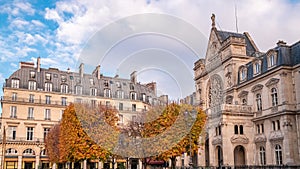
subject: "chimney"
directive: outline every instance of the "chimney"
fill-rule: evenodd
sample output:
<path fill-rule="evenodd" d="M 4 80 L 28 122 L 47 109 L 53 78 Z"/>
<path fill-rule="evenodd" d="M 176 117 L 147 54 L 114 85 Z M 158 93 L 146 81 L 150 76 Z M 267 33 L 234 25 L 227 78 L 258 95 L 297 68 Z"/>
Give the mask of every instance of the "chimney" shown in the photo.
<path fill-rule="evenodd" d="M 83 78 L 84 70 L 84 64 L 82 62 L 79 67 L 79 72 L 81 80 Z"/>
<path fill-rule="evenodd" d="M 284 40 L 280 40 L 277 42 L 277 46 L 286 46 L 286 42 L 282 41 Z"/>
<path fill-rule="evenodd" d="M 93 74 L 98 78 L 96 79 L 100 79 L 101 75 L 100 72 L 101 74 L 100 69 L 100 65 L 98 65 L 93 72 Z"/>
<path fill-rule="evenodd" d="M 70 68 L 67 68 L 67 73 L 70 73 Z"/>
<path fill-rule="evenodd" d="M 131 82 L 135 84 L 136 84 L 137 80 L 137 78 L 136 75 L 137 77 L 136 73 L 138 72 L 134 71 L 130 74 L 130 76 Z"/>
<path fill-rule="evenodd" d="M 39 56 L 37 59 L 37 72 L 40 72 L 40 64 L 41 66 L 40 62 L 41 58 Z"/>

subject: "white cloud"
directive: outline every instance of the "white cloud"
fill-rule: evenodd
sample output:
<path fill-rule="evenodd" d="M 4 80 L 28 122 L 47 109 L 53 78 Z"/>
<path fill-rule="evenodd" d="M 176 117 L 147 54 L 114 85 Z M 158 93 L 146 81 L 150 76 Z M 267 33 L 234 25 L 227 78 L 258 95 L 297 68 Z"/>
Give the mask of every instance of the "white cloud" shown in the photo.
<path fill-rule="evenodd" d="M 27 27 L 30 23 L 27 21 L 21 18 L 17 18 L 13 20 L 12 21 L 9 26 L 12 30 L 15 30 L 16 28 L 19 29 L 23 29 Z"/>
<path fill-rule="evenodd" d="M 38 20 L 31 20 L 31 24 L 32 23 L 36 26 L 41 27 L 45 27 L 45 25 L 41 22 Z"/>
<path fill-rule="evenodd" d="M 27 14 L 32 15 L 36 12 L 35 11 L 32 7 L 30 3 L 26 2 L 16 2 L 14 5 L 15 7 L 24 12 Z"/>

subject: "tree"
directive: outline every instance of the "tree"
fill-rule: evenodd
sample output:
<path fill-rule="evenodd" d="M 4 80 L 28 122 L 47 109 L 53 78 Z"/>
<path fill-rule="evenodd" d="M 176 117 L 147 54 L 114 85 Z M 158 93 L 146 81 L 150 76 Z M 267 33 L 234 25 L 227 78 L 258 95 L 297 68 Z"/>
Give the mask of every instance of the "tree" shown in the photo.
<path fill-rule="evenodd" d="M 50 133 L 49 137 L 47 137 L 46 146 L 50 156 L 52 157 L 50 162 L 65 162 L 69 161 L 76 162 L 81 160 L 90 159 L 98 159 L 105 160 L 110 154 L 109 150 L 101 146 L 95 142 L 95 137 L 91 138 L 92 134 L 96 136 L 100 135 L 101 136 L 103 135 L 108 137 L 108 132 L 104 129 L 90 130 L 86 127 L 93 125 L 97 122 L 102 121 L 116 129 L 116 125 L 118 120 L 117 113 L 116 109 L 115 109 L 101 105 L 97 107 L 90 107 L 89 105 L 81 104 L 70 104 L 65 110 L 57 131 L 52 129 L 54 133 Z M 54 144 L 55 140 L 58 140 L 58 144 Z M 95 127 L 91 129 L 94 129 L 98 126 L 93 126 Z M 55 150 L 59 150 L 58 154 Z"/>
<path fill-rule="evenodd" d="M 161 153 L 153 158 L 166 160 L 170 158 L 172 162 L 172 168 L 175 168 L 175 162 L 176 156 L 180 155 L 184 152 L 190 152 L 191 156 L 193 152 L 197 152 L 199 143 L 198 140 L 201 133 L 205 124 L 206 116 L 202 110 L 198 108 L 194 108 L 189 105 L 178 105 L 173 103 L 173 104 L 168 105 L 162 113 L 156 120 L 145 123 L 144 128 L 142 133 L 143 137 L 154 137 L 158 135 L 164 139 L 160 139 L 160 143 L 155 146 L 159 147 L 155 150 Z M 194 120 L 191 116 L 186 117 L 185 112 L 192 112 L 193 110 L 196 111 L 196 116 Z M 168 129 L 170 132 L 174 132 L 181 137 L 174 138 L 174 135 L 168 134 L 163 135 L 162 133 L 167 133 Z M 149 111 L 147 116 L 151 116 L 152 112 L 156 113 L 158 111 Z M 168 145 L 171 147 L 164 148 L 164 146 Z M 186 129 L 188 128 L 188 134 Z M 182 120 L 177 120 L 181 118 Z M 182 118 L 185 118 L 184 121 Z M 181 134 L 185 134 L 184 136 Z M 176 144 L 173 143 L 176 142 Z"/>
<path fill-rule="evenodd" d="M 60 154 L 59 147 L 58 149 L 60 142 L 59 144 L 60 126 L 61 125 L 57 124 L 53 126 L 47 135 L 46 140 L 45 138 L 45 143 L 46 149 L 48 153 L 49 159 L 52 162 L 59 163 L 60 161 Z"/>

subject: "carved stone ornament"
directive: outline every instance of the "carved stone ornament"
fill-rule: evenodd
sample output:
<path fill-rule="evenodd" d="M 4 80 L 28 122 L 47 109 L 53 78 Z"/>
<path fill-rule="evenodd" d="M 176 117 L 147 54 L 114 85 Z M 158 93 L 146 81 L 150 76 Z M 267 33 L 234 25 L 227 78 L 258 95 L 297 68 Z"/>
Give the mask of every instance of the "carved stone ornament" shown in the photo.
<path fill-rule="evenodd" d="M 256 143 L 266 142 L 266 140 L 267 140 L 265 135 L 263 134 L 259 134 L 261 135 L 256 135 L 254 141 Z"/>
<path fill-rule="evenodd" d="M 230 139 L 232 143 L 243 144 L 248 144 L 249 140 L 245 135 L 235 135 L 230 138 L 232 139 Z"/>
<path fill-rule="evenodd" d="M 215 145 L 222 144 L 222 140 L 221 137 L 216 137 L 212 140 L 212 144 Z"/>
<path fill-rule="evenodd" d="M 281 131 L 279 130 L 277 131 L 272 131 L 270 134 L 269 140 L 272 141 L 276 141 L 285 139 L 284 138 L 284 137 Z"/>
<path fill-rule="evenodd" d="M 211 101 L 211 105 L 209 106 L 213 107 L 217 106 L 223 103 L 223 86 L 221 78 L 219 75 L 213 75 L 211 79 L 210 90 L 212 91 L 210 91 Z"/>
<path fill-rule="evenodd" d="M 252 87 L 251 91 L 254 92 L 256 92 L 262 90 L 263 86 L 264 85 L 258 84 L 256 85 L 253 87 Z"/>
<path fill-rule="evenodd" d="M 248 95 L 248 91 L 243 91 L 239 93 L 238 96 L 239 98 L 244 97 Z"/>
<path fill-rule="evenodd" d="M 264 85 L 268 87 L 269 87 L 274 85 L 278 83 L 279 81 L 280 80 L 276 78 L 272 78 Z"/>

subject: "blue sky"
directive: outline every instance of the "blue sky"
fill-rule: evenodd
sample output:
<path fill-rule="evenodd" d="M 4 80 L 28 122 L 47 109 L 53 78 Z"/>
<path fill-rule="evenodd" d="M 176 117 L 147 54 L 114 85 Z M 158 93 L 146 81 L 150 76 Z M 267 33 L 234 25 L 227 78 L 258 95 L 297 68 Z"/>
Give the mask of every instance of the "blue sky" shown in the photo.
<path fill-rule="evenodd" d="M 81 57 L 81 52 L 90 39 L 100 30 L 106 26 L 120 19 L 137 14 L 150 13 L 157 13 L 170 15 L 181 19 L 192 25 L 196 28 L 204 35 L 207 41 L 211 25 L 210 15 L 215 12 L 218 29 L 231 31 L 235 31 L 235 19 L 234 6 L 237 5 L 238 30 L 241 32 L 248 31 L 261 51 L 265 51 L 275 46 L 277 40 L 284 40 L 290 45 L 300 40 L 300 5 L 299 1 L 291 0 L 251 0 L 239 1 L 233 0 L 187 1 L 183 0 L 161 1 L 142 0 L 114 1 L 104 0 L 100 1 L 80 0 L 66 0 L 58 1 L 46 0 L 20 1 L 0 1 L 0 86 L 11 73 L 18 69 L 19 61 L 30 61 L 35 62 L 39 55 L 42 59 L 42 67 L 57 67 L 62 70 L 66 70 L 69 67 L 73 71 L 77 71 L 78 61 Z M 155 75 L 154 70 L 149 71 L 149 74 L 145 73 L 145 69 L 140 68 L 141 72 L 138 80 L 142 82 L 157 81 L 162 83 L 158 84 L 160 93 L 166 93 L 172 95 L 170 86 L 166 79 L 172 80 L 171 76 L 165 77 L 166 72 Z M 189 56 L 189 52 L 178 54 L 189 68 L 192 77 L 192 70 L 193 62 L 205 55 L 201 52 L 202 56 L 194 57 Z M 102 64 L 102 71 L 104 75 L 114 75 L 116 72 L 121 74 L 117 69 L 113 70 Z M 194 84 L 188 83 L 190 90 L 181 91 L 172 96 L 174 98 L 187 95 L 192 91 Z M 174 50 L 178 49 L 175 43 L 164 41 L 165 44 L 171 44 Z M 134 45 L 142 44 L 142 39 L 136 39 Z M 155 37 L 146 42 L 153 46 Z M 122 77 L 127 78 L 130 76 L 125 72 Z M 128 42 L 126 49 L 130 48 L 131 43 Z M 205 47 L 206 43 L 204 39 L 204 43 L 200 45 Z M 134 55 L 127 53 L 125 57 Z M 169 47 L 167 51 L 173 51 Z M 121 47 L 119 52 L 122 53 Z"/>

